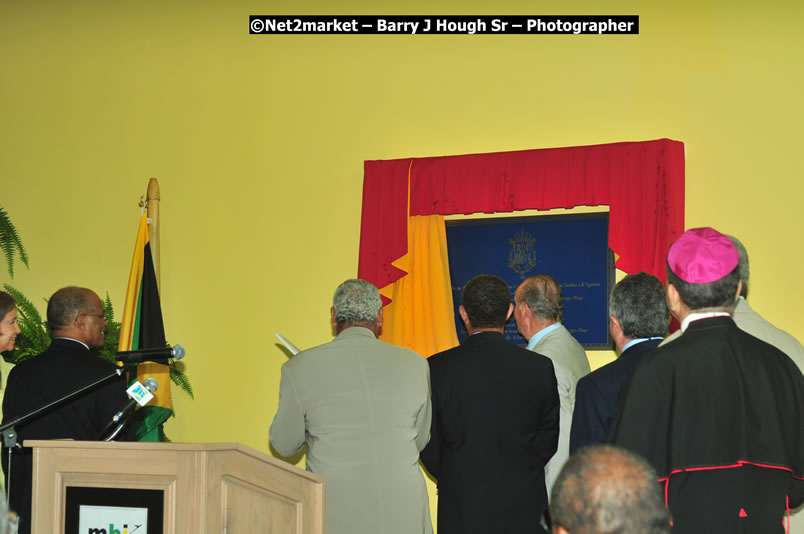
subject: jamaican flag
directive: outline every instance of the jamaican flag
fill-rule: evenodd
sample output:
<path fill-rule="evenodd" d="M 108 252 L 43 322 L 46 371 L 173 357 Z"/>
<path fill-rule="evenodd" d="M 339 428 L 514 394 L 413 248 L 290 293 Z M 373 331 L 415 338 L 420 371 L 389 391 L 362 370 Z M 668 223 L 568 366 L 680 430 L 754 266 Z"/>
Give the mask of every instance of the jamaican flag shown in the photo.
<path fill-rule="evenodd" d="M 159 293 L 150 244 L 147 215 L 143 213 L 140 220 L 128 283 L 125 304 L 123 312 L 118 350 L 125 351 L 166 347 L 166 342 Z M 154 363 L 142 363 L 137 366 L 137 379 L 141 382 L 150 376 L 158 380 L 158 388 L 151 402 L 136 412 L 134 422 L 139 441 L 160 441 L 162 424 L 172 413 L 172 403 L 170 389 L 170 374 L 168 365 Z"/>

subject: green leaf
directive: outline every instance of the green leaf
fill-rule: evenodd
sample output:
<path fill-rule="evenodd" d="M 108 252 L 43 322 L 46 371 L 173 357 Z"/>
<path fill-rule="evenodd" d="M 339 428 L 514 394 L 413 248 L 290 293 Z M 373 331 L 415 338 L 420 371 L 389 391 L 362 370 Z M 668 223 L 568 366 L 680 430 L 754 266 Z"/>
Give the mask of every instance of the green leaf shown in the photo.
<path fill-rule="evenodd" d="M 37 323 L 38 324 L 44 324 L 40 314 L 32 302 L 25 297 L 19 290 L 8 284 L 4 284 L 4 288 L 16 301 L 18 314 L 26 319 Z"/>
<path fill-rule="evenodd" d="M 0 248 L 3 252 L 6 258 L 7 266 L 10 277 L 13 279 L 14 275 L 14 266 L 15 256 L 18 255 L 23 264 L 28 268 L 28 257 L 15 227 L 11 221 L 6 211 L 0 207 Z"/>
<path fill-rule="evenodd" d="M 110 298 L 107 291 L 106 297 L 103 302 L 104 304 L 104 310 L 108 323 L 106 329 L 104 341 L 104 346 L 99 349 L 98 353 L 100 357 L 112 362 L 116 362 L 116 356 L 118 349 L 121 327 L 121 323 L 114 321 L 114 309 Z"/>
<path fill-rule="evenodd" d="M 17 301 L 18 323 L 21 331 L 17 337 L 14 350 L 3 353 L 5 361 L 15 364 L 43 352 L 49 346 L 51 341 L 46 322 L 43 321 L 39 312 L 33 304 L 18 290 L 8 284 L 4 284 L 4 289 Z"/>
<path fill-rule="evenodd" d="M 170 377 L 171 381 L 175 384 L 192 398 L 194 399 L 194 395 L 192 387 L 188 377 L 186 375 L 183 370 L 183 365 L 174 361 L 169 362 Z"/>

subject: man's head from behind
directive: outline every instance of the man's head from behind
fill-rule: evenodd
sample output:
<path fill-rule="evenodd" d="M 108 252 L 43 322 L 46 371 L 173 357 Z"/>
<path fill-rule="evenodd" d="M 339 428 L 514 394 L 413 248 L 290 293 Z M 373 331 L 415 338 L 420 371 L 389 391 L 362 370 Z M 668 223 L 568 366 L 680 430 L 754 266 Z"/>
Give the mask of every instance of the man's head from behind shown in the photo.
<path fill-rule="evenodd" d="M 549 325 L 563 320 L 563 298 L 560 286 L 556 280 L 547 274 L 539 274 L 527 278 L 517 289 L 515 295 L 515 310 L 514 315 L 519 332 L 528 339 Z"/>
<path fill-rule="evenodd" d="M 459 312 L 469 332 L 480 330 L 503 330 L 505 325 L 513 310 L 509 288 L 506 282 L 497 276 L 489 274 L 481 274 L 472 278 L 463 288 Z"/>
<path fill-rule="evenodd" d="M 731 239 L 712 228 L 705 227 L 688 230 L 671 245 L 667 257 L 667 273 L 668 281 L 667 296 L 668 306 L 676 317 L 680 319 L 689 312 L 699 310 L 705 311 L 714 310 L 731 311 L 741 288 L 739 258 L 738 252 Z"/>
<path fill-rule="evenodd" d="M 727 237 L 732 241 L 738 253 L 739 259 L 739 267 L 740 279 L 742 286 L 740 295 L 747 299 L 748 287 L 748 283 L 750 276 L 750 264 L 747 251 L 741 241 L 735 237 L 727 234 Z"/>
<path fill-rule="evenodd" d="M 670 515 L 662 500 L 656 472 L 640 457 L 622 449 L 608 445 L 594 445 L 581 449 L 571 456 L 560 472 L 551 494 L 551 514 L 553 522 L 553 533 L 570 534 L 663 534 L 670 532 Z"/>
<path fill-rule="evenodd" d="M 659 279 L 652 275 L 643 272 L 627 276 L 616 285 L 611 294 L 609 303 L 610 325 L 612 336 L 620 350 L 629 341 L 633 339 L 656 337 L 662 337 L 666 336 L 669 319 L 669 311 L 667 307 L 665 288 Z"/>
<path fill-rule="evenodd" d="M 98 295 L 89 289 L 77 287 L 65 287 L 54 293 L 48 302 L 47 313 L 47 320 L 53 337 L 67 337 L 81 341 L 92 347 L 103 347 L 105 330 L 107 323 L 103 304 Z"/>
<path fill-rule="evenodd" d="M 350 279 L 339 285 L 334 294 L 331 312 L 332 323 L 338 333 L 347 328 L 358 326 L 366 327 L 378 335 L 382 325 L 382 303 L 379 291 L 373 284 L 361 279 Z"/>

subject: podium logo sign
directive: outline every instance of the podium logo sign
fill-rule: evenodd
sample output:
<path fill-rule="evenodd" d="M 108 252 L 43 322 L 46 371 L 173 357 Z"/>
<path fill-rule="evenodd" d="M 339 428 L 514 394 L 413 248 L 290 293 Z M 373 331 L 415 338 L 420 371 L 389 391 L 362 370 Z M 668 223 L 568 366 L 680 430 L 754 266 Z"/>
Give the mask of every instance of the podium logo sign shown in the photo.
<path fill-rule="evenodd" d="M 147 528 L 148 508 L 87 505 L 80 505 L 79 510 L 79 534 L 147 534 Z"/>

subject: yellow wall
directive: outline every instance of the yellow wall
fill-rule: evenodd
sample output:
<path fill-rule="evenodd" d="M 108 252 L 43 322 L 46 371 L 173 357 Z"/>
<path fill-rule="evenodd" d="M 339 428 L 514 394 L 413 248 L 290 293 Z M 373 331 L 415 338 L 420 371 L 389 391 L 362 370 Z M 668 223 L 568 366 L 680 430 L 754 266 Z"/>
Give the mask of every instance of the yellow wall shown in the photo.
<path fill-rule="evenodd" d="M 3 2 L 0 7 L 0 204 L 13 216 L 31 256 L 31 269 L 20 271 L 13 284 L 37 299 L 66 284 L 86 285 L 122 304 L 138 215 L 137 202 L 151 176 L 159 177 L 162 190 L 162 270 L 163 308 L 169 341 L 187 346 L 186 369 L 197 391 L 195 401 L 176 395 L 177 417 L 166 428 L 175 441 L 235 441 L 267 451 L 267 430 L 277 404 L 279 368 L 286 358 L 271 338 L 276 330 L 304 348 L 330 340 L 328 309 L 335 284 L 356 274 L 363 160 L 566 146 L 668 137 L 687 143 L 687 226 L 712 225 L 742 238 L 752 256 L 752 304 L 774 323 L 803 339 L 804 321 L 800 321 L 802 246 L 800 143 L 802 71 L 801 5 L 775 0 L 759 5 L 733 1 L 615 2 L 502 1 L 495 4 L 468 0 L 460 2 L 342 2 L 336 10 L 330 2 Z M 252 36 L 247 33 L 248 14 L 330 14 L 638 14 L 642 28 L 639 36 Z"/>

